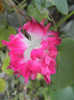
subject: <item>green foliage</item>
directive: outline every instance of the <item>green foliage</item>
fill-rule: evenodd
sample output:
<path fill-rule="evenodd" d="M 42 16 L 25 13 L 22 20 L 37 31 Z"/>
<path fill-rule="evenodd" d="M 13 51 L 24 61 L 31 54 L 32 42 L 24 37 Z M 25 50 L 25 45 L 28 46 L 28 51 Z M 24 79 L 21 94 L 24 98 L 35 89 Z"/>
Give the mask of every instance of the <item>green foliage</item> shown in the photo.
<path fill-rule="evenodd" d="M 68 88 L 60 89 L 59 89 L 55 91 L 51 91 L 50 96 L 51 96 L 51 100 L 74 100 L 74 96 L 72 91 L 72 87 L 66 87 Z"/>
<path fill-rule="evenodd" d="M 49 93 L 50 95 L 50 87 L 47 87 L 46 89 L 45 87 L 43 93 L 45 100 L 51 100 L 50 97 Z"/>
<path fill-rule="evenodd" d="M 34 7 L 30 4 L 27 9 L 28 16 L 32 16 L 39 22 L 45 18 L 47 18 L 48 14 L 48 10 L 47 9 L 42 7 L 38 5 L 37 6 L 40 12 L 40 13 L 37 11 L 35 7 Z"/>
<path fill-rule="evenodd" d="M 10 100 L 15 100 L 19 99 L 20 100 L 24 100 L 24 94 L 22 93 L 17 94 L 19 95 L 14 95 L 16 96 L 12 99 Z"/>
<path fill-rule="evenodd" d="M 23 100 L 24 98 L 24 97 L 28 100 L 29 100 L 28 97 L 30 97 L 30 100 L 33 99 L 44 100 L 74 100 L 74 96 L 73 98 L 74 92 L 74 54 L 74 40 L 70 40 L 73 39 L 74 39 L 74 26 L 73 21 L 74 20 L 70 19 L 71 22 L 69 24 L 66 20 L 71 17 L 74 13 L 74 12 L 70 12 L 68 16 L 68 8 L 67 0 L 32 0 L 29 2 L 30 0 L 23 0 L 20 2 L 17 0 L 13 0 L 14 3 L 18 5 L 12 5 L 11 0 L 7 0 L 6 2 L 10 3 L 11 6 L 10 7 L 7 3 L 3 3 L 5 7 L 5 11 L 2 15 L 2 18 L 0 14 L 0 50 L 0 65 L 1 73 L 5 72 L 6 74 L 3 75 L 9 74 L 6 76 L 8 77 L 2 76 L 7 79 L 5 84 L 5 80 L 1 79 L 0 80 L 0 93 L 1 93 L 5 90 L 7 90 L 8 91 L 3 94 L 4 95 L 4 99 L 2 96 L 2 98 L 0 97 L 3 100 L 9 100 L 7 99 L 11 98 L 11 100 L 18 100 L 16 99 Z M 59 52 L 57 58 L 57 62 L 58 66 L 56 67 L 56 71 L 57 71 L 55 75 L 51 75 L 51 82 L 48 86 L 46 83 L 42 75 L 38 74 L 36 79 L 34 81 L 30 79 L 28 82 L 27 87 L 27 94 L 26 91 L 26 87 L 24 83 L 25 80 L 22 75 L 18 78 L 14 77 L 16 76 L 10 77 L 8 75 L 12 76 L 13 72 L 11 69 L 7 69 L 8 65 L 9 66 L 10 59 L 7 54 L 6 56 L 7 49 L 4 48 L 7 48 L 2 46 L 1 40 L 5 40 L 8 41 L 8 36 L 9 38 L 10 34 L 14 34 L 16 33 L 15 29 L 11 26 L 5 25 L 2 23 L 8 24 L 11 17 L 9 17 L 13 15 L 13 17 L 14 21 L 10 21 L 11 23 L 9 24 L 15 26 L 16 18 L 15 18 L 16 16 L 21 25 L 19 26 L 21 26 L 24 24 L 22 20 L 22 18 L 25 22 L 26 24 L 25 17 L 29 18 L 28 17 L 32 16 L 39 22 L 44 19 L 44 18 L 49 20 L 45 25 L 51 21 L 52 21 L 52 25 L 51 27 L 52 31 L 53 29 L 58 30 L 58 26 L 62 34 L 62 30 L 64 32 L 64 36 L 62 35 L 60 36 L 66 38 L 66 39 L 61 42 L 63 43 L 59 46 Z M 66 15 L 67 15 L 62 21 L 63 16 L 59 16 L 61 15 L 57 12 L 63 13 L 61 14 Z M 65 23 L 63 29 L 61 29 L 61 26 L 60 26 L 64 21 Z M 25 11 L 24 9 L 26 6 L 27 5 L 27 12 L 25 8 Z M 53 26 L 54 22 L 59 24 L 54 25 Z M 8 11 L 7 13 L 6 7 L 8 7 Z M 13 13 L 17 13 L 17 15 L 17 16 Z M 17 12 L 16 11 L 16 6 L 17 6 Z M 56 7 L 58 11 L 57 11 L 55 9 Z M 60 20 L 62 20 L 59 22 L 57 21 Z M 28 6 L 27 4 L 28 2 L 29 4 Z M 11 11 L 15 11 L 13 12 L 9 12 Z M 20 10 L 23 9 L 23 11 Z M 70 8 L 69 11 L 71 11 Z M 21 14 L 21 16 L 18 15 Z M 27 13 L 28 15 L 28 16 L 26 15 Z M 48 17 L 51 16 L 51 18 Z M 69 39 L 67 39 L 67 38 L 71 38 Z M 13 93 L 14 95 L 14 96 L 12 95 Z M 53 21 L 51 20 L 55 20 Z M 6 88 L 5 87 L 6 84 Z M 24 14 L 23 12 L 24 11 Z"/>
<path fill-rule="evenodd" d="M 37 80 L 40 80 L 45 78 L 40 74 L 37 75 Z"/>
<path fill-rule="evenodd" d="M 42 20 L 40 16 L 40 15 L 32 5 L 29 5 L 27 9 L 28 15 L 29 16 L 33 16 L 36 20 L 41 21 Z"/>
<path fill-rule="evenodd" d="M 0 79 L 0 93 L 2 93 L 5 89 L 5 80 L 4 79 Z"/>
<path fill-rule="evenodd" d="M 8 57 L 3 60 L 2 71 L 5 72 L 5 73 L 10 75 L 11 77 L 13 74 L 13 70 L 9 69 L 6 68 L 9 66 L 10 58 Z"/>
<path fill-rule="evenodd" d="M 5 27 L 5 25 L 0 25 L 0 47 L 2 47 L 3 46 L 1 40 L 5 40 L 8 41 L 8 36 L 9 38 L 10 34 L 16 34 L 16 30 L 11 26 L 8 26 L 8 28 Z"/>
<path fill-rule="evenodd" d="M 26 5 L 24 4 L 26 0 L 24 0 L 20 3 L 18 3 L 18 7 L 23 6 L 23 4 Z"/>
<path fill-rule="evenodd" d="M 3 52 L 4 51 L 0 50 L 0 57 L 2 62 L 3 60 L 6 56 Z"/>
<path fill-rule="evenodd" d="M 74 82 L 74 40 L 69 39 L 65 39 L 64 41 L 63 39 L 61 46 L 60 45 L 60 50 L 57 57 L 57 64 L 58 62 L 57 73 L 56 74 L 52 76 L 52 87 L 55 88 L 62 88 L 72 85 Z"/>
<path fill-rule="evenodd" d="M 52 7 L 52 6 L 56 6 L 56 7 L 60 13 L 64 14 L 64 15 L 67 15 L 68 14 L 68 3 L 67 3 L 67 0 L 48 0 L 47 2 L 46 0 L 35 0 L 35 3 L 40 5 L 40 6 L 43 6 L 43 7 Z M 45 1 L 45 2 L 44 1 Z M 44 4 L 45 3 L 45 4 Z M 45 6 L 44 6 L 45 5 Z"/>
<path fill-rule="evenodd" d="M 61 30 L 62 32 L 63 30 L 64 35 L 63 33 L 61 37 L 67 38 L 74 39 L 74 20 L 69 21 Z"/>
<path fill-rule="evenodd" d="M 18 4 L 17 7 L 22 10 L 23 9 L 27 6 L 26 1 L 25 3 L 26 0 L 21 1 L 20 4 L 17 0 L 13 0 Z M 5 5 L 7 6 L 8 10 L 13 11 L 15 11 L 15 8 L 10 9 L 12 8 L 8 5 L 6 3 Z M 11 3 L 11 2 L 10 1 L 10 3 Z"/>
<path fill-rule="evenodd" d="M 20 7 L 21 10 L 25 8 L 27 5 L 28 4 L 25 4 Z"/>
<path fill-rule="evenodd" d="M 68 7 L 67 0 L 51 0 L 49 1 L 53 4 L 51 5 L 55 5 L 59 12 L 61 12 L 63 14 L 67 15 L 68 13 Z"/>
<path fill-rule="evenodd" d="M 52 4 L 49 0 L 45 1 L 47 0 L 34 0 L 36 4 L 40 5 L 40 6 L 44 7 L 48 8 L 46 7 L 51 7 L 52 5 Z"/>

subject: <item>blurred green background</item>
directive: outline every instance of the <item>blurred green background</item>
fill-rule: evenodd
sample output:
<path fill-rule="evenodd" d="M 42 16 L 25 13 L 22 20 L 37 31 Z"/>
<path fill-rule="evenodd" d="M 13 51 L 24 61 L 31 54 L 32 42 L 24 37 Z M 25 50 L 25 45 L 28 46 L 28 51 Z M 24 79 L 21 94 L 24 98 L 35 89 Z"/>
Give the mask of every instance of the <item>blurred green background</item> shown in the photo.
<path fill-rule="evenodd" d="M 0 100 L 74 100 L 74 0 L 0 0 Z M 8 51 L 6 46 L 3 46 L 1 40 L 8 40 L 8 38 L 10 35 L 11 34 L 16 34 L 17 32 L 16 28 L 18 28 L 24 25 L 24 23 L 29 22 L 27 21 L 31 20 L 31 16 L 32 16 L 39 22 L 44 19 L 47 19 L 46 24 L 50 22 L 52 23 L 52 27 L 51 25 L 50 30 L 58 30 L 62 39 L 62 43 L 58 48 L 58 55 L 56 59 L 58 65 L 56 69 L 57 70 L 56 74 L 51 76 L 51 82 L 48 86 L 46 83 L 43 78 L 39 73 L 37 77 L 34 81 L 30 80 L 29 80 L 27 84 L 24 83 L 25 79 L 21 76 L 18 78 L 17 79 L 15 75 L 13 75 L 13 71 L 9 69 L 7 69 L 8 65 L 9 65 L 10 59 L 8 55 Z"/>

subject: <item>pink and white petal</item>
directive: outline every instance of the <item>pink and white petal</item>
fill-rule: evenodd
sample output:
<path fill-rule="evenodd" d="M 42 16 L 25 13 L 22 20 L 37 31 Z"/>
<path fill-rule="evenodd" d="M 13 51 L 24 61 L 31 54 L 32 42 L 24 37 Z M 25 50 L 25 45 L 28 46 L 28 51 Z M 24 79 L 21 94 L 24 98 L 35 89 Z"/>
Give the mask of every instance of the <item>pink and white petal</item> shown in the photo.
<path fill-rule="evenodd" d="M 49 66 L 50 74 L 55 74 L 56 73 L 56 69 L 54 63 L 52 61 L 51 64 Z"/>
<path fill-rule="evenodd" d="M 23 78 L 25 78 L 25 82 L 23 83 L 27 83 L 30 77 L 30 72 L 29 71 L 25 74 L 27 75 Z"/>
<path fill-rule="evenodd" d="M 49 28 L 50 28 L 51 24 L 52 23 L 50 23 L 46 26 L 47 32 Z"/>
<path fill-rule="evenodd" d="M 57 48 L 54 46 L 50 46 L 49 50 L 49 54 L 51 57 L 56 58 L 56 57 L 58 53 Z"/>
<path fill-rule="evenodd" d="M 61 38 L 55 37 L 47 37 L 46 40 L 48 43 L 50 47 L 52 45 L 56 46 L 60 44 L 61 44 Z"/>
<path fill-rule="evenodd" d="M 44 78 L 47 84 L 49 84 L 51 80 L 50 79 L 50 75 L 48 74 L 44 76 Z"/>
<path fill-rule="evenodd" d="M 33 17 L 32 15 L 31 17 L 34 22 L 36 22 L 36 21 Z"/>
<path fill-rule="evenodd" d="M 3 45 L 8 45 L 9 42 L 2 40 Z"/>
<path fill-rule="evenodd" d="M 30 71 L 34 74 L 36 74 L 40 72 L 41 70 L 40 61 L 38 59 L 34 61 L 31 60 L 31 63 L 29 67 Z"/>
<path fill-rule="evenodd" d="M 39 38 L 43 37 L 46 33 L 49 25 L 46 27 L 37 22 L 33 20 L 29 21 L 31 22 L 26 23 L 23 27 L 23 29 L 25 29 L 26 30 L 28 34 L 30 34 L 32 38 Z"/>
<path fill-rule="evenodd" d="M 40 59 L 44 57 L 45 54 L 43 50 L 41 49 L 33 49 L 31 52 L 31 58 L 32 60 L 36 60 L 36 58 Z"/>
<path fill-rule="evenodd" d="M 47 34 L 49 36 L 59 37 L 59 33 L 56 31 L 48 31 Z"/>
<path fill-rule="evenodd" d="M 50 70 L 49 70 L 48 66 L 43 66 L 41 69 L 41 74 L 44 75 L 50 74 Z"/>
<path fill-rule="evenodd" d="M 48 44 L 47 41 L 43 40 L 42 39 L 41 46 L 42 49 L 47 49 L 48 48 Z"/>
<path fill-rule="evenodd" d="M 18 30 L 18 34 L 23 35 L 23 33 L 21 31 L 22 27 L 18 28 L 15 28 Z"/>
<path fill-rule="evenodd" d="M 46 55 L 45 58 L 45 62 L 48 66 L 49 65 L 52 59 L 50 56 Z"/>
<path fill-rule="evenodd" d="M 9 50 L 15 50 L 16 49 L 18 50 L 25 49 L 23 50 L 27 49 L 27 48 L 29 44 L 28 38 L 27 40 L 25 37 L 24 37 L 18 34 L 16 35 L 11 35 L 10 38 L 10 42 L 7 42 L 7 46 Z M 5 43 L 6 43 L 6 42 L 5 41 Z"/>
<path fill-rule="evenodd" d="M 44 25 L 44 21 L 45 23 L 46 19 L 43 19 L 40 23 L 43 27 Z"/>

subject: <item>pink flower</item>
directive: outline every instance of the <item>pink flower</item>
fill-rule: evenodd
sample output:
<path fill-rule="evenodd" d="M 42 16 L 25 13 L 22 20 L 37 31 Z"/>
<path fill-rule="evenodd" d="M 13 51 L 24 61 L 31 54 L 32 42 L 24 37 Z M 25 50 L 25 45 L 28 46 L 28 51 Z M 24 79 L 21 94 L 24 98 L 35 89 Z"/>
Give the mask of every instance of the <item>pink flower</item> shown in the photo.
<path fill-rule="evenodd" d="M 18 78 L 22 74 L 25 79 L 25 83 L 29 80 L 30 76 L 32 80 L 34 80 L 39 72 L 41 74 L 43 75 L 45 80 L 47 83 L 48 85 L 50 82 L 50 76 L 51 74 L 55 74 L 56 72 L 55 66 L 57 66 L 55 59 L 58 53 L 56 46 L 60 44 L 61 42 L 61 38 L 60 40 L 58 32 L 52 31 L 50 31 L 48 30 L 51 24 L 50 22 L 47 26 L 44 26 L 45 19 L 40 23 L 38 23 L 33 17 L 32 20 L 29 22 L 25 24 L 24 25 L 24 26 L 19 28 L 18 30 L 18 34 L 14 35 L 10 35 L 9 39 L 11 40 L 9 42 L 2 40 L 3 45 L 7 45 L 8 50 L 9 48 L 10 64 L 8 68 L 12 69 L 14 72 L 14 74 L 18 74 Z M 21 29 L 25 30 L 31 37 L 31 39 L 27 39 L 23 34 L 21 31 Z"/>

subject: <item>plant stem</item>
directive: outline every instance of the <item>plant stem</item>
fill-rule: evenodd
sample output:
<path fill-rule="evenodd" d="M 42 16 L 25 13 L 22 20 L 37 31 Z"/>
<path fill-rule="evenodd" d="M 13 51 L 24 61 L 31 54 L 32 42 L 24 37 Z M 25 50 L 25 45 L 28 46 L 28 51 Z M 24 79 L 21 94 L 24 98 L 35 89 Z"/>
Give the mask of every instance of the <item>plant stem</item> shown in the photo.
<path fill-rule="evenodd" d="M 57 29 L 58 27 L 70 17 L 74 14 L 74 11 L 73 11 L 61 21 L 57 24 L 55 28 Z"/>
<path fill-rule="evenodd" d="M 10 100 L 10 94 L 8 90 L 7 89 L 7 94 L 8 100 Z"/>
<path fill-rule="evenodd" d="M 49 15 L 52 20 L 53 23 L 56 27 L 56 23 L 54 19 L 51 14 L 51 12 Z"/>
<path fill-rule="evenodd" d="M 49 21 L 53 21 L 52 20 L 48 15 L 47 18 Z"/>
<path fill-rule="evenodd" d="M 32 0 L 35 7 L 38 13 L 41 15 L 40 11 L 39 10 L 36 5 L 34 0 Z"/>
<path fill-rule="evenodd" d="M 24 0 L 17 6 L 19 7 L 23 5 L 26 0 Z"/>
<path fill-rule="evenodd" d="M 44 7 L 46 7 L 46 0 L 44 0 Z"/>
<path fill-rule="evenodd" d="M 25 17 L 25 16 L 15 4 L 15 6 L 16 8 L 19 14 L 20 14 L 28 21 L 30 21 L 29 18 Z M 4 1 L 5 3 L 11 7 L 14 8 L 10 3 L 5 0 Z"/>
<path fill-rule="evenodd" d="M 13 1 L 19 5 L 19 2 L 16 0 Z"/>
<path fill-rule="evenodd" d="M 13 1 L 11 0 L 9 0 L 11 3 L 16 12 L 18 16 L 19 21 L 22 27 L 22 23 L 19 15 L 15 5 Z"/>
<path fill-rule="evenodd" d="M 24 99 L 25 100 L 27 99 L 25 98 L 27 94 L 27 82 L 25 87 L 24 85 L 23 91 Z"/>
<path fill-rule="evenodd" d="M 3 16 L 4 22 L 6 29 L 8 28 L 8 23 L 6 18 L 7 14 L 5 10 L 4 15 L 2 12 L 1 15 Z"/>
<path fill-rule="evenodd" d="M 19 21 L 21 25 L 21 28 L 23 26 L 22 23 L 21 19 L 18 13 L 15 3 L 14 4 L 13 0 L 9 0 L 11 3 L 17 14 Z M 23 31 L 24 36 L 25 34 L 23 29 Z"/>

